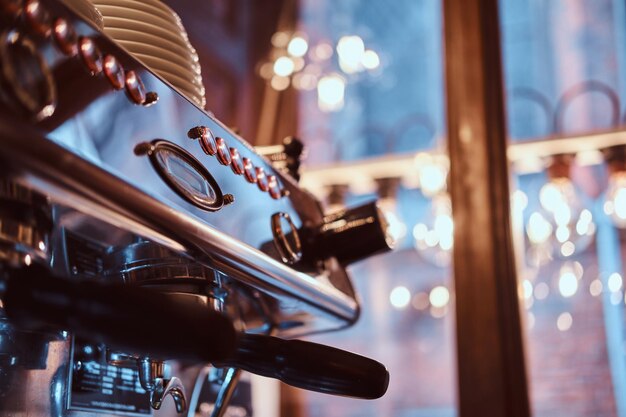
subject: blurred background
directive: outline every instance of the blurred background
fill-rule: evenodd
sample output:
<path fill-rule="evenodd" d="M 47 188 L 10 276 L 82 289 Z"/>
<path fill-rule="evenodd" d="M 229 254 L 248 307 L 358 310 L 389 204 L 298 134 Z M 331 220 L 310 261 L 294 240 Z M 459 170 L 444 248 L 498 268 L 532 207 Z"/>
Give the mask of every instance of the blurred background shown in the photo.
<path fill-rule="evenodd" d="M 311 338 L 376 358 L 387 365 L 391 374 L 390 390 L 384 398 L 371 402 L 342 399 L 281 387 L 283 416 L 435 417 L 456 415 L 456 366 L 454 314 L 454 279 L 450 265 L 454 227 L 446 184 L 449 165 L 447 155 L 441 0 L 334 1 L 326 0 L 183 0 L 168 2 L 179 14 L 200 57 L 208 109 L 254 145 L 274 145 L 290 134 L 301 138 L 309 149 L 301 182 L 326 203 L 328 211 L 379 197 L 399 244 L 394 252 L 357 264 L 351 271 L 364 306 L 360 322 L 349 330 Z M 501 0 L 500 14 L 511 170 L 511 201 L 532 408 L 534 416 L 626 416 L 626 359 L 623 266 L 626 249 L 626 133 L 622 133 L 626 107 L 626 2 L 622 0 Z"/>

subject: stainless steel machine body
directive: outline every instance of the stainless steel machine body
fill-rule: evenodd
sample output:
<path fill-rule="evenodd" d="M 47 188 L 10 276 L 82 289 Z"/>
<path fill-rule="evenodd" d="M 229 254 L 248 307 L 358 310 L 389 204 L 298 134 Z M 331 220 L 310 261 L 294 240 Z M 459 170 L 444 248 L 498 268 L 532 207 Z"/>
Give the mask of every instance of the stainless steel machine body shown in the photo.
<path fill-rule="evenodd" d="M 344 264 L 385 248 L 386 239 L 379 214 L 374 208 L 325 217 L 315 199 L 214 117 L 200 109 L 64 4 L 54 0 L 4 1 L 0 3 L 0 273 L 9 281 L 12 268 L 42 263 L 55 275 L 79 282 L 117 283 L 156 290 L 184 303 L 198 305 L 226 314 L 242 334 L 270 334 L 286 338 L 347 327 L 359 317 L 359 305 Z M 184 409 L 183 386 L 194 381 L 198 367 L 116 350 L 59 330 L 39 331 L 24 330 L 3 317 L 0 321 L 0 415 L 54 416 L 171 414 Z M 383 234 L 365 247 L 345 248 L 351 232 Z M 176 338 L 176 329 L 161 328 L 162 338 Z M 332 253 L 333 244 L 339 245 L 346 262 Z M 159 310 L 150 313 L 156 323 L 161 320 Z M 155 411 L 166 396 L 171 396 L 160 411 Z"/>

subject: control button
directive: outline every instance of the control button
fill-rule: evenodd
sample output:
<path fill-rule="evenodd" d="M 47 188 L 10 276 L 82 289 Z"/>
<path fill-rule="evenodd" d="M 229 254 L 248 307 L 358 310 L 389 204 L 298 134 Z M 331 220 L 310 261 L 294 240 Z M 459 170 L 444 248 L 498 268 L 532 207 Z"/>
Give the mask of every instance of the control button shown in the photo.
<path fill-rule="evenodd" d="M 198 139 L 200 143 L 202 149 L 207 155 L 214 156 L 217 152 L 217 146 L 215 142 L 215 137 L 212 132 L 208 127 L 204 126 L 196 126 L 188 131 L 187 135 L 191 139 Z"/>
<path fill-rule="evenodd" d="M 272 214 L 271 221 L 272 231 L 275 245 L 284 263 L 292 264 L 300 260 L 302 256 L 302 247 L 297 228 L 295 226 L 288 213 L 280 213 Z"/>
<path fill-rule="evenodd" d="M 243 162 L 237 149 L 231 147 L 230 149 L 231 163 L 231 167 L 233 171 L 236 175 L 242 175 L 244 172 L 244 167 Z"/>
<path fill-rule="evenodd" d="M 27 0 L 25 7 L 25 12 L 26 20 L 31 27 L 39 34 L 45 36 L 49 36 L 51 32 L 50 16 L 49 14 L 38 0 Z"/>
<path fill-rule="evenodd" d="M 224 139 L 218 136 L 215 141 L 217 146 L 217 158 L 219 162 L 223 165 L 227 165 L 231 164 L 231 156 L 227 145 Z"/>
<path fill-rule="evenodd" d="M 262 167 L 257 167 L 255 168 L 257 180 L 257 184 L 260 190 L 264 192 L 267 192 L 269 188 L 268 179 L 264 170 Z"/>
<path fill-rule="evenodd" d="M 106 76 L 110 82 L 113 87 L 117 90 L 124 88 L 125 82 L 124 70 L 117 59 L 112 55 L 106 55 L 104 58 L 104 71 Z"/>
<path fill-rule="evenodd" d="M 68 56 L 75 56 L 78 52 L 78 37 L 73 27 L 63 18 L 57 18 L 54 23 L 53 37 L 57 45 L 61 52 Z"/>
<path fill-rule="evenodd" d="M 11 87 L 6 89 L 7 95 L 20 109 L 36 119 L 41 120 L 52 115 L 55 109 L 57 96 L 56 87 L 52 74 L 44 58 L 37 50 L 36 46 L 28 37 L 24 36 L 17 31 L 4 32 L 0 41 L 0 64 L 1 76 L 6 85 Z"/>
<path fill-rule="evenodd" d="M 151 91 L 146 93 L 146 98 L 143 104 L 143 106 L 147 107 L 151 106 L 157 102 L 158 102 L 159 98 L 158 94 L 155 92 Z"/>
<path fill-rule="evenodd" d="M 129 97 L 134 103 L 139 104 L 144 104 L 146 100 L 146 93 L 144 85 L 139 76 L 133 71 L 127 71 L 125 77 L 125 81 L 126 91 Z"/>
<path fill-rule="evenodd" d="M 12 17 L 17 17 L 22 10 L 22 6 L 23 0 L 0 0 L 0 10 L 4 15 Z"/>
<path fill-rule="evenodd" d="M 79 45 L 80 53 L 82 59 L 87 68 L 92 75 L 96 75 L 100 74 L 103 70 L 103 61 L 102 54 L 100 50 L 92 39 L 87 37 L 81 37 L 79 41 Z"/>
<path fill-rule="evenodd" d="M 268 178 L 268 186 L 269 190 L 268 190 L 271 197 L 275 199 L 279 199 L 282 197 L 281 188 L 276 176 L 272 175 L 270 175 L 266 178 Z"/>
<path fill-rule="evenodd" d="M 223 198 L 224 204 L 224 206 L 229 205 L 235 202 L 235 200 L 234 195 L 230 194 L 224 194 Z"/>
<path fill-rule="evenodd" d="M 244 157 L 242 161 L 243 161 L 244 173 L 246 180 L 250 183 L 255 183 L 257 182 L 257 178 L 255 170 L 251 160 L 249 158 L 245 157 Z"/>

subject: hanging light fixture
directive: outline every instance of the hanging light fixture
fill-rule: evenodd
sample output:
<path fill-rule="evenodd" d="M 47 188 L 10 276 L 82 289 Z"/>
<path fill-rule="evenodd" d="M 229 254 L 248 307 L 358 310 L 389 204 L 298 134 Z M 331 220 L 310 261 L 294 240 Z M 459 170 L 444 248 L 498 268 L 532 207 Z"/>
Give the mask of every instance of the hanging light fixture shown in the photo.
<path fill-rule="evenodd" d="M 585 207 L 584 198 L 581 192 L 570 179 L 570 171 L 573 155 L 554 155 L 552 159 L 547 172 L 549 180 L 541 189 L 539 193 L 539 206 L 537 210 L 531 212 L 526 225 L 526 233 L 531 245 L 533 258 L 541 262 L 555 256 L 567 258 L 585 249 L 590 243 L 595 232 L 595 226 L 591 211 Z"/>
<path fill-rule="evenodd" d="M 604 211 L 611 219 L 614 224 L 620 228 L 626 228 L 626 145 L 619 145 L 602 150 L 608 166 L 609 174 L 609 184 L 606 192 L 606 196 L 604 206 Z"/>
<path fill-rule="evenodd" d="M 413 227 L 414 246 L 427 261 L 441 267 L 446 267 L 450 265 L 453 245 L 453 225 L 450 196 L 447 192 L 447 177 L 449 169 L 449 160 L 442 155 L 432 155 L 421 153 L 415 156 L 415 161 L 418 171 L 420 188 L 424 196 L 431 199 L 431 206 L 429 211 L 423 219 Z"/>
<path fill-rule="evenodd" d="M 414 226 L 413 231 L 414 243 L 415 247 L 424 259 L 438 266 L 443 267 L 449 266 L 451 261 L 453 242 L 453 234 L 454 226 L 452 216 L 450 195 L 448 193 L 442 192 L 432 198 L 431 207 L 429 213 L 419 222 Z"/>

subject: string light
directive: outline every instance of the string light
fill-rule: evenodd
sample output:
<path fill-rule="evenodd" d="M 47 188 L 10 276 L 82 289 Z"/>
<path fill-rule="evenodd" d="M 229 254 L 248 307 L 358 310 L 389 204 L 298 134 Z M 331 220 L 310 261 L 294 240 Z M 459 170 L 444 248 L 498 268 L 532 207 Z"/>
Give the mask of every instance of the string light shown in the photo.
<path fill-rule="evenodd" d="M 609 186 L 607 190 L 606 199 L 604 206 L 604 211 L 611 219 L 616 226 L 622 228 L 626 228 L 626 172 L 619 172 L 611 174 L 609 181 Z"/>
<path fill-rule="evenodd" d="M 590 243 L 596 230 L 591 211 L 584 207 L 583 198 L 570 179 L 566 177 L 561 176 L 552 178 L 540 189 L 539 198 L 540 207 L 531 213 L 526 224 L 526 234 L 537 255 L 540 262 L 551 259 L 554 254 L 564 258 L 569 258 L 577 252 L 584 250 Z"/>
<path fill-rule="evenodd" d="M 430 212 L 425 219 L 415 225 L 413 229 L 414 244 L 419 253 L 428 261 L 442 267 L 449 265 L 451 260 L 451 253 L 453 245 L 453 238 L 454 224 L 452 218 L 450 196 L 443 192 L 442 194 L 433 198 Z"/>
<path fill-rule="evenodd" d="M 317 85 L 318 101 L 318 105 L 321 110 L 328 112 L 340 110 L 344 106 L 345 80 L 339 74 L 332 74 L 323 77 L 319 80 Z"/>
<path fill-rule="evenodd" d="M 451 297 L 447 288 L 443 286 L 435 286 L 430 292 L 429 296 L 429 300 L 432 306 L 436 308 L 442 308 L 447 306 Z"/>
<path fill-rule="evenodd" d="M 389 298 L 390 302 L 392 306 L 398 309 L 402 309 L 408 306 L 411 300 L 411 296 L 410 292 L 406 287 L 402 286 L 396 286 L 391 292 Z"/>
<path fill-rule="evenodd" d="M 578 280 L 573 272 L 570 271 L 566 271 L 561 273 L 559 277 L 558 284 L 559 291 L 563 297 L 567 298 L 571 297 L 577 293 L 578 287 Z"/>
<path fill-rule="evenodd" d="M 291 58 L 284 56 L 277 58 L 274 64 L 273 69 L 275 74 L 282 77 L 287 77 L 291 75 L 294 71 L 295 66 L 294 62 Z"/>
<path fill-rule="evenodd" d="M 354 35 L 350 36 L 345 36 L 339 39 L 336 49 L 339 57 L 339 65 L 342 71 L 349 75 L 360 71 L 363 69 L 362 62 L 365 51 L 365 46 L 363 41 L 359 36 Z"/>
<path fill-rule="evenodd" d="M 308 49 L 308 42 L 303 37 L 299 36 L 295 36 L 288 42 L 287 50 L 289 54 L 295 57 L 301 57 L 305 55 Z"/>
<path fill-rule="evenodd" d="M 380 63 L 380 59 L 378 55 L 375 51 L 371 50 L 366 50 L 363 54 L 362 58 L 361 63 L 363 67 L 369 70 L 373 70 L 379 67 Z"/>
<path fill-rule="evenodd" d="M 589 289 L 590 294 L 595 297 L 599 296 L 602 292 L 603 288 L 602 282 L 598 279 L 594 279 L 590 284 Z"/>
<path fill-rule="evenodd" d="M 623 281 L 621 275 L 618 273 L 612 273 L 608 278 L 607 282 L 607 286 L 610 292 L 617 292 L 621 290 L 623 285 Z"/>
<path fill-rule="evenodd" d="M 564 332 L 570 329 L 573 323 L 573 318 L 570 313 L 566 312 L 564 312 L 559 315 L 557 319 L 557 327 L 559 331 Z"/>

